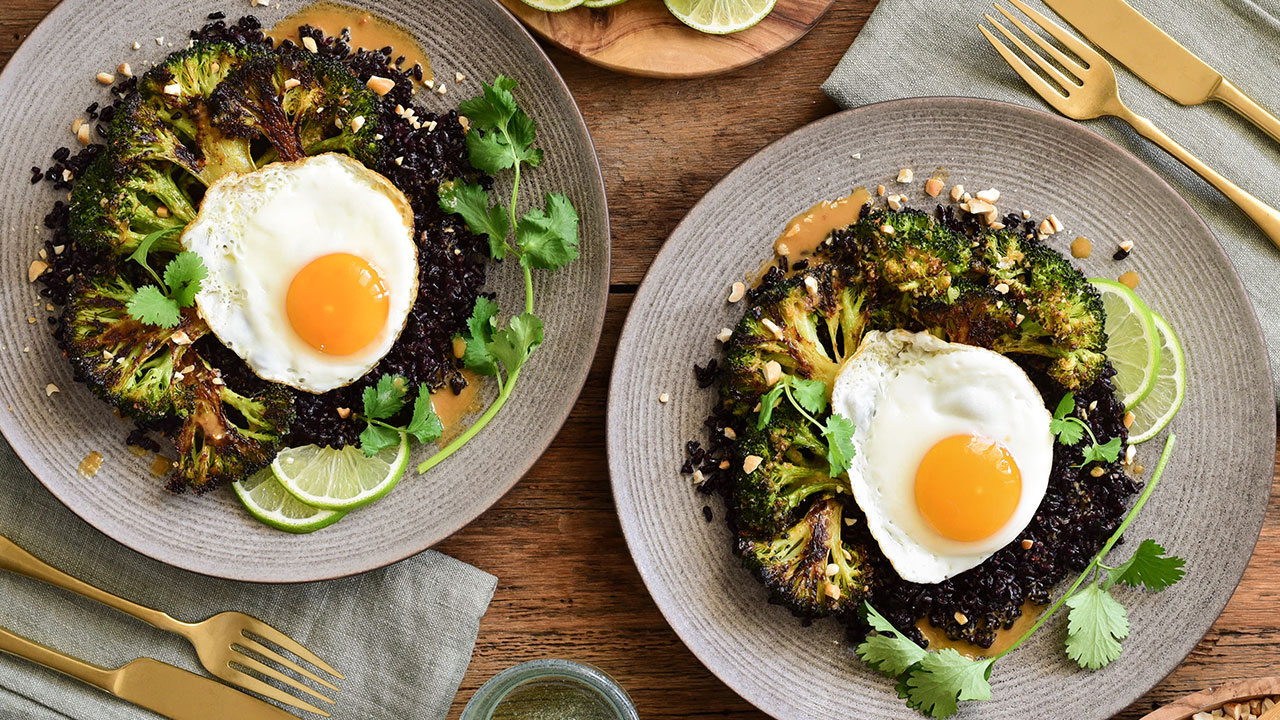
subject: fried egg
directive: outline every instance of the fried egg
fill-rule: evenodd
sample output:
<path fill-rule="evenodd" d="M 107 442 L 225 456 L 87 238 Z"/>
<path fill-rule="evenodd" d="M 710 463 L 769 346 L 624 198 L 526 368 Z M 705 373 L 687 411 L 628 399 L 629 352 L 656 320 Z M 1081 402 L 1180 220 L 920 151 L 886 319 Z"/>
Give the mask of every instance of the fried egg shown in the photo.
<path fill-rule="evenodd" d="M 413 212 L 405 195 L 387 179 L 345 155 L 324 154 L 293 162 L 270 164 L 252 173 L 225 175 L 207 189 L 198 217 L 184 230 L 182 245 L 200 255 L 208 272 L 196 297 L 197 306 L 213 333 L 261 378 L 318 394 L 346 385 L 368 373 L 395 343 L 419 290 L 417 250 L 413 235 Z"/>
<path fill-rule="evenodd" d="M 1013 361 L 987 349 L 946 342 L 926 333 L 869 331 L 855 354 L 841 370 L 832 388 L 832 409 L 854 422 L 856 452 L 849 475 L 853 495 L 866 516 L 868 529 L 903 580 L 918 583 L 939 583 L 979 564 L 1013 540 L 1028 526 L 1044 495 L 1053 462 L 1050 415 L 1035 385 Z"/>

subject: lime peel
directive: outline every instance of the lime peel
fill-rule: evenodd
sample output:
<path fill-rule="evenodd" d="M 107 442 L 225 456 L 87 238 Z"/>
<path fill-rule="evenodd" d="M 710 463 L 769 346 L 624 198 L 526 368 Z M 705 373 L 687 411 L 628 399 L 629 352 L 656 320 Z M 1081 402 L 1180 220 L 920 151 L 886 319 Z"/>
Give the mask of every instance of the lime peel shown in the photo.
<path fill-rule="evenodd" d="M 333 524 L 342 518 L 346 513 L 342 511 L 320 509 L 301 502 L 291 494 L 278 482 L 270 468 L 265 468 L 249 477 L 232 482 L 232 489 L 250 514 L 256 519 L 274 528 L 298 534 L 313 532 Z"/>
<path fill-rule="evenodd" d="M 276 478 L 289 493 L 305 504 L 329 510 L 351 510 L 378 500 L 392 490 L 404 474 L 409 462 L 409 443 L 407 435 L 402 433 L 399 444 L 382 450 L 370 457 L 353 444 L 339 449 L 312 445 L 282 450 L 273 461 L 271 468 Z"/>
<path fill-rule="evenodd" d="M 1116 281 L 1093 277 L 1090 282 L 1099 290 L 1106 313 L 1106 331 L 1108 338 L 1106 354 L 1116 371 L 1114 382 L 1127 411 L 1136 406 L 1148 395 L 1155 383 L 1159 372 L 1160 354 L 1160 342 L 1151 311 L 1132 289 Z"/>
<path fill-rule="evenodd" d="M 1153 438 L 1167 426 L 1180 409 L 1186 395 L 1186 363 L 1183 348 L 1170 324 L 1159 313 L 1152 312 L 1153 320 L 1161 339 L 1159 370 L 1152 390 L 1132 411 L 1135 417 L 1130 429 L 1129 444 L 1138 444 Z"/>

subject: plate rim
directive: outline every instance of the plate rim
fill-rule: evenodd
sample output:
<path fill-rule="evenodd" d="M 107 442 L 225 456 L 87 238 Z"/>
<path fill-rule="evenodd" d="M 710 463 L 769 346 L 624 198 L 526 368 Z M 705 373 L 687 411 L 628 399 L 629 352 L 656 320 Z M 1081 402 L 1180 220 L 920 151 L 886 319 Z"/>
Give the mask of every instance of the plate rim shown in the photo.
<path fill-rule="evenodd" d="M 1211 227 L 1180 193 L 1152 168 L 1127 149 L 1078 122 L 1053 113 L 1019 104 L 986 98 L 948 95 L 924 95 L 878 101 L 844 109 L 810 122 L 782 135 L 744 159 L 705 192 L 672 230 L 649 266 L 635 293 L 637 298 L 651 278 L 659 262 L 671 247 L 670 240 L 690 222 L 691 217 L 708 203 L 708 197 L 751 162 L 772 151 L 774 147 L 798 134 L 815 132 L 820 127 L 887 105 L 907 106 L 957 102 L 1028 113 L 1072 133 L 1086 132 L 1098 139 L 1110 150 L 1119 152 L 1169 191 L 1213 240 L 1212 249 L 1231 270 L 1230 283 L 1249 303 L 1252 334 L 1264 350 L 1264 363 L 1270 368 L 1270 359 L 1265 350 L 1267 343 L 1252 302 L 1234 265 Z M 636 562 L 637 549 L 641 544 L 635 518 L 623 512 L 617 500 L 621 483 L 619 469 L 625 466 L 620 458 L 621 448 L 615 449 L 613 426 L 614 400 L 624 393 L 620 379 L 621 353 L 633 333 L 638 332 L 632 304 L 628 311 L 614 354 L 606 407 L 606 454 L 610 472 L 610 483 L 620 524 L 628 551 L 645 587 L 669 627 L 701 665 L 733 692 L 759 710 L 779 720 L 790 720 L 757 706 L 704 657 L 705 649 L 691 644 L 669 614 L 668 606 L 673 600 L 648 569 Z M 1192 642 L 1158 681 L 1117 709 L 1122 709 L 1143 696 L 1175 671 L 1203 640 L 1226 609 L 1226 603 L 1218 610 L 1214 622 Z M 1267 518 L 1263 511 L 1252 534 L 1251 560 Z M 1265 385 L 1270 407 L 1276 407 L 1276 390 L 1268 374 Z M 1232 587 L 1238 588 L 1248 567 L 1246 561 Z M 1273 493 L 1274 482 L 1267 484 L 1265 508 Z M 1271 413 L 1272 436 L 1276 434 L 1276 413 Z"/>
<path fill-rule="evenodd" d="M 572 402 L 556 422 L 557 430 L 523 465 L 496 493 L 492 502 L 459 522 L 453 530 L 415 542 L 411 550 L 395 552 L 360 569 L 314 573 L 282 580 L 271 580 L 179 564 L 161 557 L 156 552 L 133 547 L 104 530 L 70 504 L 36 471 L 36 467 L 51 470 L 38 456 L 35 447 L 23 433 L 16 440 L 5 428 L 6 423 L 0 423 L 0 433 L 23 465 L 60 504 L 97 532 L 122 547 L 167 566 L 204 576 L 259 585 L 290 585 L 340 579 L 359 575 L 386 567 L 418 555 L 460 531 L 503 499 L 534 467 L 557 438 L 577 405 L 590 374 L 592 363 L 587 363 L 577 382 Z M 594 173 L 587 178 L 599 187 L 601 197 L 604 277 L 590 343 L 592 358 L 598 353 L 607 311 L 612 264 L 612 235 L 607 188 L 594 139 L 573 93 L 543 47 L 525 26 L 498 0 L 485 0 L 535 49 L 538 61 L 547 69 L 567 98 L 572 112 L 570 122 L 580 128 L 586 139 Z M 52 32 L 53 23 L 63 20 L 55 17 L 70 0 L 59 0 L 26 35 L 0 69 L 0 86 L 7 80 L 15 61 L 38 31 Z"/>

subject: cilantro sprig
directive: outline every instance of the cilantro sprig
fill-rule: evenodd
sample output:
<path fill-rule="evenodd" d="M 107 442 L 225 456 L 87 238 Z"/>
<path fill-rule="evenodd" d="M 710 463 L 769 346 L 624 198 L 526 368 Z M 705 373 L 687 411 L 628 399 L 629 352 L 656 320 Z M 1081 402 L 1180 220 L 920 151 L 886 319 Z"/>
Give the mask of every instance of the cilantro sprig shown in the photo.
<path fill-rule="evenodd" d="M 761 397 L 756 429 L 763 429 L 771 419 L 773 411 L 783 397 L 807 420 L 818 427 L 828 447 L 827 459 L 829 466 L 829 473 L 833 478 L 848 471 L 856 451 L 852 439 L 855 428 L 852 422 L 843 415 L 832 411 L 824 421 L 814 417 L 826 411 L 828 403 L 828 392 L 826 384 L 819 380 L 804 379 L 793 375 L 782 375 L 769 391 Z"/>
<path fill-rule="evenodd" d="M 482 185 L 458 178 L 440 185 L 437 202 L 444 212 L 459 215 L 471 231 L 487 238 L 491 256 L 499 260 L 515 256 L 523 272 L 525 295 L 523 311 L 501 322 L 498 303 L 489 297 L 478 296 L 463 337 L 466 347 L 462 358 L 464 366 L 479 374 L 497 378 L 498 397 L 471 426 L 417 468 L 422 474 L 458 450 L 493 419 L 511 396 L 523 366 L 544 340 L 544 324 L 534 313 L 533 270 L 558 270 L 579 257 L 578 232 L 579 218 L 570 200 L 561 193 L 546 194 L 544 207 L 533 207 L 519 215 L 522 169 L 538 167 L 543 159 L 543 150 L 535 146 L 536 122 L 519 107 L 513 94 L 518 82 L 500 74 L 492 84 L 484 84 L 482 95 L 462 102 L 458 110 L 470 122 L 466 138 L 470 163 L 478 170 L 493 175 L 509 170 L 513 173 L 511 191 L 505 202 L 498 202 Z"/>
<path fill-rule="evenodd" d="M 935 718 L 946 718 L 958 712 L 958 702 L 987 700 L 991 697 L 990 678 L 995 663 L 1031 637 L 1063 606 L 1069 607 L 1066 654 L 1083 668 L 1098 669 L 1117 659 L 1121 650 L 1120 642 L 1128 635 L 1129 625 L 1125 608 L 1109 591 L 1118 583 L 1158 592 L 1178 582 L 1184 575 L 1184 559 L 1166 555 L 1165 549 L 1151 539 L 1143 541 L 1128 561 L 1114 567 L 1102 563 L 1149 499 L 1162 474 L 1174 447 L 1175 437 L 1170 434 L 1151 479 L 1123 521 L 1069 588 L 1013 644 L 990 658 L 971 659 L 949 648 L 934 652 L 920 648 L 866 602 L 862 609 L 873 632 L 856 648 L 856 654 L 872 668 L 897 679 L 900 693 L 910 707 Z"/>
<path fill-rule="evenodd" d="M 151 248 L 161 237 L 180 231 L 182 227 L 173 227 L 156 231 L 147 235 L 128 259 L 137 263 L 151 275 L 156 284 L 139 287 L 127 302 L 126 309 L 130 316 L 141 322 L 165 328 L 176 327 L 181 320 L 181 309 L 194 305 L 195 297 L 203 280 L 207 275 L 207 270 L 198 254 L 187 251 L 178 253 L 164 268 L 163 277 L 152 268 L 148 261 L 148 255 Z"/>
<path fill-rule="evenodd" d="M 1104 444 L 1100 444 L 1090 426 L 1074 414 L 1076 407 L 1074 393 L 1069 392 L 1064 395 L 1054 412 L 1050 425 L 1051 431 L 1062 445 L 1076 445 L 1087 431 L 1091 441 L 1090 445 L 1083 449 L 1083 458 L 1078 468 L 1092 462 L 1113 462 L 1118 458 L 1121 447 L 1121 439 L 1117 436 Z"/>
<path fill-rule="evenodd" d="M 434 441 L 443 434 L 443 425 L 432 404 L 430 389 L 425 383 L 419 385 L 408 424 L 399 426 L 385 422 L 402 412 L 410 388 L 404 377 L 399 375 L 382 375 L 375 386 L 366 387 L 362 396 L 363 412 L 357 416 L 366 422 L 366 427 L 360 436 L 360 447 L 366 455 L 371 457 L 382 450 L 399 444 L 402 435 L 408 435 L 423 443 Z"/>

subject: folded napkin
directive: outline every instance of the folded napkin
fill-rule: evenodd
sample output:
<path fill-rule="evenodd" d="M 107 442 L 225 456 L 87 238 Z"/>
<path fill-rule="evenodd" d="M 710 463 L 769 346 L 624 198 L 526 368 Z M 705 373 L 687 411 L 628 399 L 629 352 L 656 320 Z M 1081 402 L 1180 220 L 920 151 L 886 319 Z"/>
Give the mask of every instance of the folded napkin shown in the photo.
<path fill-rule="evenodd" d="M 964 0 L 940 3 L 933 0 L 882 0 L 822 89 L 841 106 L 851 107 L 889 99 L 918 96 L 968 96 L 1007 101 L 1053 112 L 1003 61 L 976 28 L 986 12 L 997 16 L 988 0 Z M 1275 114 L 1280 113 L 1280 53 L 1280 2 L 1241 0 L 1128 0 L 1131 5 Z M 1204 181 L 1117 119 L 1087 121 L 1084 126 L 1124 146 L 1160 173 L 1208 223 L 1231 258 L 1251 298 L 1270 348 L 1273 377 L 1280 385 L 1280 254 L 1238 209 Z M 1206 163 L 1271 206 L 1280 208 L 1280 145 L 1218 102 L 1185 108 L 1152 89 L 1115 62 L 1123 101 L 1134 111 L 1145 116 Z M 1136 238 L 1139 252 L 1159 252 L 1160 238 Z M 1037 0 L 1027 2 L 1052 20 L 1058 17 Z"/>
<path fill-rule="evenodd" d="M 347 677 L 331 711 L 335 720 L 434 720 L 446 717 L 470 660 L 478 628 L 496 585 L 496 577 L 431 550 L 389 567 L 350 578 L 300 585 L 261 585 L 218 580 L 175 569 L 135 553 L 100 534 L 65 508 L 29 473 L 5 442 L 0 441 L 0 532 L 42 560 L 103 589 L 190 622 L 225 610 L 240 610 L 273 625 L 331 663 Z M 0 626 L 98 665 L 116 667 L 140 656 L 149 656 L 206 675 L 187 642 L 106 607 L 29 579 L 0 571 Z M 69 678 L 8 655 L 0 654 L 0 719 L 134 720 L 153 715 Z"/>

